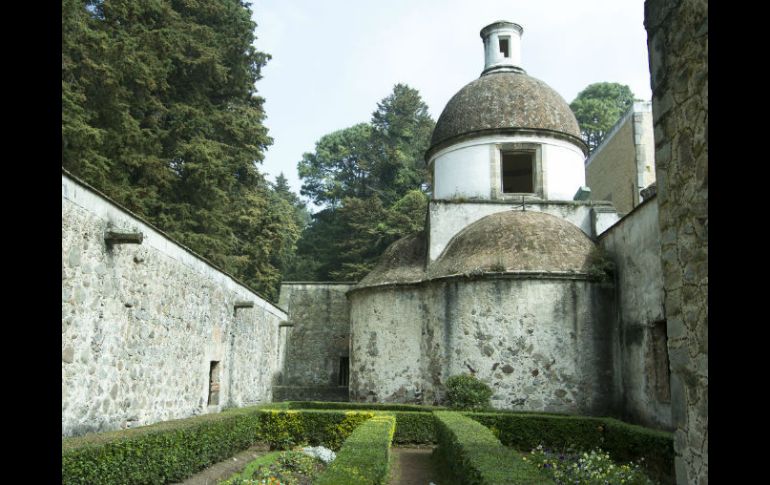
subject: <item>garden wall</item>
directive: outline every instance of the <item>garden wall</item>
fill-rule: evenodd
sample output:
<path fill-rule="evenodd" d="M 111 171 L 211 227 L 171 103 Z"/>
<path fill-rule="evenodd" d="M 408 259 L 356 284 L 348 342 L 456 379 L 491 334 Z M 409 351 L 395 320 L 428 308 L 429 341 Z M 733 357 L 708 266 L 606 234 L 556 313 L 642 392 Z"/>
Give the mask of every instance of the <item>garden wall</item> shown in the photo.
<path fill-rule="evenodd" d="M 132 427 L 220 410 L 224 407 L 272 401 L 271 386 L 274 374 L 282 366 L 278 324 L 286 319 L 286 313 L 188 249 L 169 239 L 166 235 L 69 174 L 62 173 L 62 436 L 67 436 Z M 107 242 L 109 232 L 132 234 L 133 242 Z"/>
<path fill-rule="evenodd" d="M 342 282 L 284 282 L 281 286 L 279 304 L 288 311 L 286 365 L 274 389 L 275 400 L 315 400 L 348 401 L 349 351 L 350 330 L 349 315 L 349 304 L 345 294 L 355 284 Z"/>
<path fill-rule="evenodd" d="M 670 385 L 665 313 L 663 303 L 664 296 L 661 264 L 660 239 L 657 198 L 653 197 L 644 202 L 601 235 L 599 243 L 608 253 L 615 263 L 618 337 L 616 353 L 619 357 L 615 364 L 618 369 L 616 375 L 618 388 L 622 389 L 623 419 L 653 427 L 671 429 Z"/>

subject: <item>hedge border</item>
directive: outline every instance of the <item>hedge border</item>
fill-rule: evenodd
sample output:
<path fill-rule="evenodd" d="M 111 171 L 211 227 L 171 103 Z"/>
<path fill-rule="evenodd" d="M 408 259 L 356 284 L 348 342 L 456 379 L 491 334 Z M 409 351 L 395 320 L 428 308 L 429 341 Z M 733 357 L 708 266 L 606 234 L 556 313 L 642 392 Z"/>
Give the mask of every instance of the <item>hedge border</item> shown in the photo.
<path fill-rule="evenodd" d="M 374 416 L 375 412 L 357 411 L 313 410 L 301 411 L 264 409 L 263 406 L 226 410 L 221 413 L 165 422 L 138 428 L 62 439 L 62 483 L 68 485 L 129 484 L 159 484 L 180 481 L 213 464 L 228 458 L 258 442 L 266 442 L 275 447 L 305 441 L 313 445 L 321 444 L 336 450 L 358 425 Z"/>
<path fill-rule="evenodd" d="M 512 448 L 505 447 L 489 428 L 461 413 L 439 411 L 434 413 L 438 446 L 435 452 L 442 468 L 450 472 L 460 485 L 555 485 L 541 470 L 521 459 L 522 455 Z"/>
<path fill-rule="evenodd" d="M 396 426 L 396 417 L 391 415 L 377 415 L 359 426 L 345 441 L 336 458 L 315 480 L 315 485 L 381 485 L 387 483 L 390 470 L 390 450 Z"/>
<path fill-rule="evenodd" d="M 674 462 L 673 433 L 651 429 L 606 417 L 540 415 L 527 414 L 466 412 L 462 413 L 491 429 L 504 445 L 527 451 L 541 444 L 546 447 L 564 449 L 571 446 L 582 451 L 587 451 L 598 447 L 609 453 L 612 459 L 617 462 L 639 461 L 643 457 L 642 466 L 650 477 L 664 484 L 672 484 L 674 475 Z"/>

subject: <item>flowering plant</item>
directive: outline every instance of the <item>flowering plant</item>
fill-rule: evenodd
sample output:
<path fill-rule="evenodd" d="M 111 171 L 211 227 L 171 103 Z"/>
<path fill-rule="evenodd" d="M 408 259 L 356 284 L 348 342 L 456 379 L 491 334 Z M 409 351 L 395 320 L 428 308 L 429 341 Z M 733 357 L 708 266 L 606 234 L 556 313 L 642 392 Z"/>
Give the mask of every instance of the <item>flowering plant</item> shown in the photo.
<path fill-rule="evenodd" d="M 530 455 L 524 459 L 549 473 L 558 485 L 614 485 L 618 484 L 627 485 L 654 485 L 653 481 L 644 474 L 639 463 L 632 462 L 618 465 L 612 461 L 608 453 L 598 449 L 586 452 L 563 451 L 559 452 L 544 448 L 540 445 L 532 451 Z"/>

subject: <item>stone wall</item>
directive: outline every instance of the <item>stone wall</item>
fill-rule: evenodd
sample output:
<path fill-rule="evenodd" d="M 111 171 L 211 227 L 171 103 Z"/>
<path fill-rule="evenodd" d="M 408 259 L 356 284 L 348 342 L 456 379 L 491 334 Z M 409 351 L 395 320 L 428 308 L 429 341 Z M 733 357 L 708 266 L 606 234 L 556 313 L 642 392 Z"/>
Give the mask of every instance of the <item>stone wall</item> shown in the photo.
<path fill-rule="evenodd" d="M 671 423 L 669 365 L 667 355 L 663 284 L 662 274 L 657 199 L 653 198 L 644 202 L 600 236 L 599 243 L 608 253 L 615 263 L 616 317 L 619 339 L 617 345 L 618 388 L 622 389 L 622 417 L 627 420 L 652 427 L 670 429 Z"/>
<path fill-rule="evenodd" d="M 317 282 L 286 282 L 281 285 L 279 304 L 288 311 L 288 328 L 286 356 L 287 363 L 278 380 L 275 392 L 276 400 L 347 400 L 348 386 L 340 380 L 341 367 L 343 358 L 349 358 L 349 337 L 350 333 L 349 306 L 346 293 L 355 283 Z"/>
<path fill-rule="evenodd" d="M 574 413 L 604 414 L 614 410 L 616 397 L 612 361 L 612 287 L 580 279 L 539 279 L 535 277 L 510 276 L 504 278 L 482 277 L 430 281 L 421 284 L 357 289 L 351 292 L 351 400 L 377 402 L 412 402 L 429 404 L 440 403 L 444 395 L 443 384 L 450 375 L 472 372 L 495 390 L 492 403 L 496 408 Z"/>
<path fill-rule="evenodd" d="M 278 324 L 287 318 L 284 312 L 215 267 L 81 182 L 63 173 L 62 178 L 62 436 L 132 427 L 219 410 L 226 406 L 237 406 L 270 401 L 273 375 L 280 366 Z M 141 244 L 106 244 L 104 235 L 108 230 L 143 234 Z M 253 307 L 234 310 L 235 302 L 251 302 Z M 212 369 L 220 390 L 209 388 Z"/>
<path fill-rule="evenodd" d="M 708 484 L 708 472 L 708 217 L 708 9 L 706 0 L 645 0 L 645 21 L 648 37 L 656 147 L 656 169 L 662 251 L 662 264 L 671 372 L 671 399 L 673 424 L 675 428 L 676 476 L 678 484 Z"/>

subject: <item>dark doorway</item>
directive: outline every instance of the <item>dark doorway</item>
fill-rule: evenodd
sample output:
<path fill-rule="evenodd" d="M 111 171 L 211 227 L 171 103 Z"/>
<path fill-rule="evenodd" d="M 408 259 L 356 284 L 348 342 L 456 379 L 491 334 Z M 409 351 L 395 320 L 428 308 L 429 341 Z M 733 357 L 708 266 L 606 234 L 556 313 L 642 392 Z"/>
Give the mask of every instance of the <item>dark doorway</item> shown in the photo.
<path fill-rule="evenodd" d="M 340 386 L 349 386 L 349 357 L 340 357 L 340 361 L 338 384 Z"/>
<path fill-rule="evenodd" d="M 221 366 L 219 361 L 210 361 L 209 384 L 209 390 L 208 405 L 218 405 L 219 403 L 220 380 L 221 376 Z"/>

